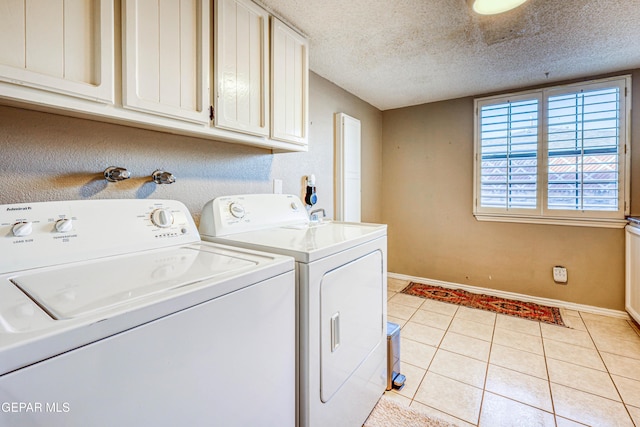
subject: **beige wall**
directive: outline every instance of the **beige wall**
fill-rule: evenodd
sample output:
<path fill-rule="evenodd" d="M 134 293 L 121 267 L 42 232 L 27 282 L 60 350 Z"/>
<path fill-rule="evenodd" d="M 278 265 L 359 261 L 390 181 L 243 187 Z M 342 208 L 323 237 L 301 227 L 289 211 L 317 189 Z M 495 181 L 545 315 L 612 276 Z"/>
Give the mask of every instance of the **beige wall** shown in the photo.
<path fill-rule="evenodd" d="M 147 198 L 176 199 L 184 202 L 197 220 L 203 205 L 209 200 L 220 195 L 271 192 L 273 178 L 283 179 L 283 192 L 302 195 L 303 177 L 312 173 L 316 175 L 319 200 L 317 207 L 325 208 L 329 216 L 333 216 L 333 114 L 342 111 L 362 121 L 363 179 L 368 185 L 363 192 L 363 221 L 380 221 L 381 133 L 381 112 L 312 72 L 310 79 L 310 151 L 305 153 L 272 153 L 267 150 L 240 145 L 187 137 L 8 107 L 0 106 L 0 204 L 34 201 L 106 198 Z M 126 167 L 132 174 L 132 178 L 124 182 L 108 183 L 101 177 L 102 171 L 110 165 Z M 175 184 L 159 186 L 149 181 L 150 174 L 159 167 L 171 172 L 178 178 Z"/>
<path fill-rule="evenodd" d="M 609 229 L 477 222 L 472 214 L 473 153 L 473 98 L 466 98 L 382 112 L 313 73 L 310 80 L 310 152 L 272 154 L 266 150 L 239 145 L 174 135 L 14 108 L 0 106 L 0 203 L 95 198 L 162 198 L 183 200 L 198 221 L 203 204 L 214 197 L 231 194 L 272 192 L 272 179 L 283 179 L 283 192 L 301 194 L 304 175 L 316 174 L 320 206 L 333 217 L 333 113 L 342 112 L 362 120 L 363 221 L 389 223 L 389 270 L 393 272 L 620 310 L 624 309 L 624 231 Z M 133 178 L 122 183 L 106 183 L 100 173 L 109 165 L 125 166 L 132 172 Z M 157 168 L 164 168 L 177 176 L 177 183 L 167 186 L 155 186 L 146 178 Z M 569 273 L 569 285 L 554 285 L 550 268 L 557 264 L 566 265 Z M 632 172 L 632 213 L 640 216 L 640 175 Z M 640 129 L 640 84 L 635 84 L 633 126 Z M 640 165 L 640 143 L 637 130 L 632 140 L 632 164 Z M 640 82 L 640 69 L 633 72 L 634 81 Z"/>
<path fill-rule="evenodd" d="M 382 218 L 389 226 L 389 271 L 416 276 L 619 310 L 624 310 L 624 230 L 617 229 L 479 222 L 472 215 L 473 169 L 473 97 L 465 98 L 383 112 L 383 199 Z M 640 114 L 640 69 L 633 72 L 634 79 L 632 133 L 632 163 L 640 166 Z M 567 286 L 554 284 L 551 271 L 554 265 L 567 266 L 569 280 Z M 632 213 L 640 213 L 640 172 L 633 174 Z"/>

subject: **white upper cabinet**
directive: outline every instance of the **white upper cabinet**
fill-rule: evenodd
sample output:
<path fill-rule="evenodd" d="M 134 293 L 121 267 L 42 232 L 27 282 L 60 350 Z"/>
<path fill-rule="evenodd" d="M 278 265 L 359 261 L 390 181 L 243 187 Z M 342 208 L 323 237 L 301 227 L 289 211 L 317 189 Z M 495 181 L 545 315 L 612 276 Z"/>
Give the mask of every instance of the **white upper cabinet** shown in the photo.
<path fill-rule="evenodd" d="M 308 147 L 308 47 L 307 40 L 251 0 L 0 0 L 0 104 L 27 108 L 222 141 L 246 144 L 279 151 L 306 151 Z"/>
<path fill-rule="evenodd" d="M 123 107 L 178 119 L 200 123 L 209 123 L 210 89 L 209 85 L 210 65 L 210 18 L 209 0 L 123 0 L 122 12 L 123 18 Z"/>
<path fill-rule="evenodd" d="M 308 138 L 307 131 L 308 113 L 308 43 L 306 39 L 274 17 L 271 17 L 271 77 L 272 81 L 271 92 L 271 138 L 282 141 L 306 145 Z"/>
<path fill-rule="evenodd" d="M 250 0 L 215 0 L 214 21 L 214 82 L 214 118 L 216 127 L 262 136 L 269 136 L 269 50 L 268 13 Z"/>
<path fill-rule="evenodd" d="M 0 81 L 18 84 L 43 90 L 112 104 L 114 98 L 114 0 L 1 0 L 0 5 Z"/>

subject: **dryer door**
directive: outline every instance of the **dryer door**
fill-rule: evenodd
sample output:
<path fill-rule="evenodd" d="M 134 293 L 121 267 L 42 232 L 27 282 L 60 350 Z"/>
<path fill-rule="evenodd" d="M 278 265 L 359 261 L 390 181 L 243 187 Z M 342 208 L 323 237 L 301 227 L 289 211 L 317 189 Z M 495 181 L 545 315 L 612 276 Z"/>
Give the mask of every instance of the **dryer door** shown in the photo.
<path fill-rule="evenodd" d="M 330 271 L 323 276 L 320 286 L 321 366 L 321 401 L 327 403 L 336 392 L 352 375 L 378 345 L 383 334 L 383 307 L 384 303 L 383 262 L 383 254 L 379 251 L 375 251 Z"/>

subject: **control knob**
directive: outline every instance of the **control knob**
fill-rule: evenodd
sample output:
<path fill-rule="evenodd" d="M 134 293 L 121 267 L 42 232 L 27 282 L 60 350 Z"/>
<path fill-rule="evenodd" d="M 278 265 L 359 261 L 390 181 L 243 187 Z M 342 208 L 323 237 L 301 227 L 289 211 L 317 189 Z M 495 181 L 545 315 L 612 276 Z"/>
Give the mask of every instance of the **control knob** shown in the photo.
<path fill-rule="evenodd" d="M 244 217 L 245 215 L 245 210 L 243 206 L 238 203 L 235 202 L 230 204 L 229 208 L 231 213 L 233 217 L 240 219 Z"/>
<path fill-rule="evenodd" d="M 73 223 L 72 219 L 68 218 L 58 220 L 55 224 L 55 228 L 57 232 L 62 233 L 67 233 L 71 231 L 73 227 Z"/>
<path fill-rule="evenodd" d="M 24 237 L 30 235 L 32 232 L 32 222 L 28 221 L 23 221 L 25 222 L 19 222 L 13 225 L 12 230 L 13 235 L 16 237 Z"/>
<path fill-rule="evenodd" d="M 169 209 L 164 208 L 160 208 L 153 211 L 151 215 L 151 220 L 153 224 L 161 228 L 166 228 L 170 227 L 173 223 L 173 216 Z"/>

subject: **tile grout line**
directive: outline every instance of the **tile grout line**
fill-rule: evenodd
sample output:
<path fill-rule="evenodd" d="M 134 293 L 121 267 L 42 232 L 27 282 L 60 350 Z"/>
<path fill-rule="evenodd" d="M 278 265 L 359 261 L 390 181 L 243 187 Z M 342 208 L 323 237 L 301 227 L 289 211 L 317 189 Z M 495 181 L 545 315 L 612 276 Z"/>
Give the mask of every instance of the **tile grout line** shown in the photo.
<path fill-rule="evenodd" d="M 545 339 L 543 335 L 542 326 L 541 322 L 538 322 L 538 326 L 540 331 L 540 335 L 543 355 L 544 359 L 547 381 L 551 403 L 552 411 L 554 419 L 554 422 L 557 427 L 558 424 L 558 415 L 556 411 L 554 397 L 552 389 L 547 357 L 547 354 L 545 346 Z"/>
<path fill-rule="evenodd" d="M 582 317 L 582 313 L 578 312 L 583 323 L 585 325 L 586 331 L 592 341 L 597 353 L 605 368 L 611 382 L 614 387 L 626 412 L 630 420 L 635 426 L 635 422 L 630 412 L 627 404 L 624 400 L 617 385 L 613 379 L 609 367 L 602 356 L 600 349 L 596 343 L 592 335 L 588 325 L 584 318 Z"/>
<path fill-rule="evenodd" d="M 454 311 L 448 326 L 444 333 L 442 338 L 439 343 L 437 348 L 436 353 L 440 350 L 440 346 L 445 337 L 449 331 L 450 328 L 459 312 L 461 305 L 456 304 L 446 303 L 456 307 L 456 310 Z M 478 414 L 478 422 L 474 424 L 476 427 L 479 426 L 479 420 L 480 414 L 482 407 L 482 398 Z M 448 413 L 447 414 L 464 422 L 470 424 L 466 420 Z M 466 385 L 470 385 L 452 378 L 451 379 L 459 382 Z M 447 351 L 449 350 L 442 349 L 442 351 Z M 450 331 L 454 334 L 456 332 Z M 449 377 L 443 376 L 447 379 Z M 484 393 L 484 386 L 483 388 L 483 395 Z M 485 376 L 485 382 L 486 380 L 486 374 Z M 451 352 L 457 354 L 459 353 Z M 433 361 L 433 358 L 430 365 Z M 434 358 L 435 360 L 435 353 Z"/>
<path fill-rule="evenodd" d="M 482 394 L 478 416 L 478 420 L 476 425 L 479 426 L 483 408 L 485 396 L 487 392 L 486 388 L 487 384 L 490 363 L 491 361 L 491 356 L 493 348 L 494 343 L 495 331 L 497 327 L 497 315 L 494 320 L 488 356 L 486 364 L 485 375 L 484 382 L 483 383 Z"/>
<path fill-rule="evenodd" d="M 441 344 L 449 330 L 454 319 L 458 312 L 460 306 L 456 305 L 456 309 L 451 316 L 451 319 L 444 332 L 436 347 L 435 346 L 436 350 L 431 360 L 425 370 L 425 373 L 412 398 L 411 403 L 415 401 L 420 404 L 427 406 L 431 408 L 449 416 L 467 423 L 467 421 L 459 417 L 427 404 L 415 400 L 415 397 L 422 384 L 423 383 L 436 355 L 440 349 Z M 416 310 L 414 314 L 424 305 L 424 301 Z M 413 314 L 410 319 L 407 321 L 408 323 L 413 316 Z M 429 310 L 423 310 L 426 311 L 431 311 Z M 475 425 L 478 426 L 477 422 Z M 435 375 L 440 375 L 439 373 Z M 445 378 L 449 377 L 444 376 Z M 458 381 L 453 379 L 451 380 Z"/>
<path fill-rule="evenodd" d="M 539 321 L 535 321 L 538 325 L 540 335 L 542 350 L 543 351 L 542 355 L 531 351 L 496 343 L 492 342 L 492 349 L 494 344 L 500 346 L 507 348 L 538 356 L 542 356 L 545 363 L 546 379 L 509 367 L 498 365 L 494 365 L 505 370 L 532 377 L 546 382 L 550 389 L 550 384 L 548 370 L 546 360 L 546 354 L 544 350 L 544 344 L 542 334 L 541 325 L 543 322 Z M 552 408 L 551 412 L 530 403 L 524 402 L 502 394 L 494 392 L 489 392 L 509 400 L 535 409 L 539 411 L 546 412 L 554 417 L 554 423 L 557 425 L 555 408 L 552 397 L 551 400 Z M 535 337 L 538 335 L 517 331 L 513 332 L 518 332 L 524 335 L 528 335 Z M 512 330 L 505 328 L 498 328 L 497 321 L 494 330 L 499 329 Z M 491 360 L 489 360 L 488 365 L 491 364 Z M 485 391 L 486 389 L 486 382 L 485 384 Z M 551 389 L 550 392 L 550 398 L 551 396 Z"/>
<path fill-rule="evenodd" d="M 411 398 L 410 407 L 411 405 L 415 399 L 414 399 L 417 393 L 425 379 L 428 371 L 428 367 L 430 366 L 433 361 L 433 357 L 435 357 L 435 353 L 434 351 L 434 355 L 425 369 L 425 373 L 422 378 Z M 411 316 L 406 320 L 404 325 L 401 328 L 401 330 L 406 326 L 420 309 L 420 307 L 424 304 L 424 300 L 418 307 L 410 307 L 415 309 Z M 437 353 L 437 349 L 440 347 L 436 347 L 436 351 Z M 405 339 L 409 339 L 407 338 L 405 337 Z M 415 341 L 418 342 L 420 341 Z M 421 343 L 424 344 L 426 343 Z"/>

